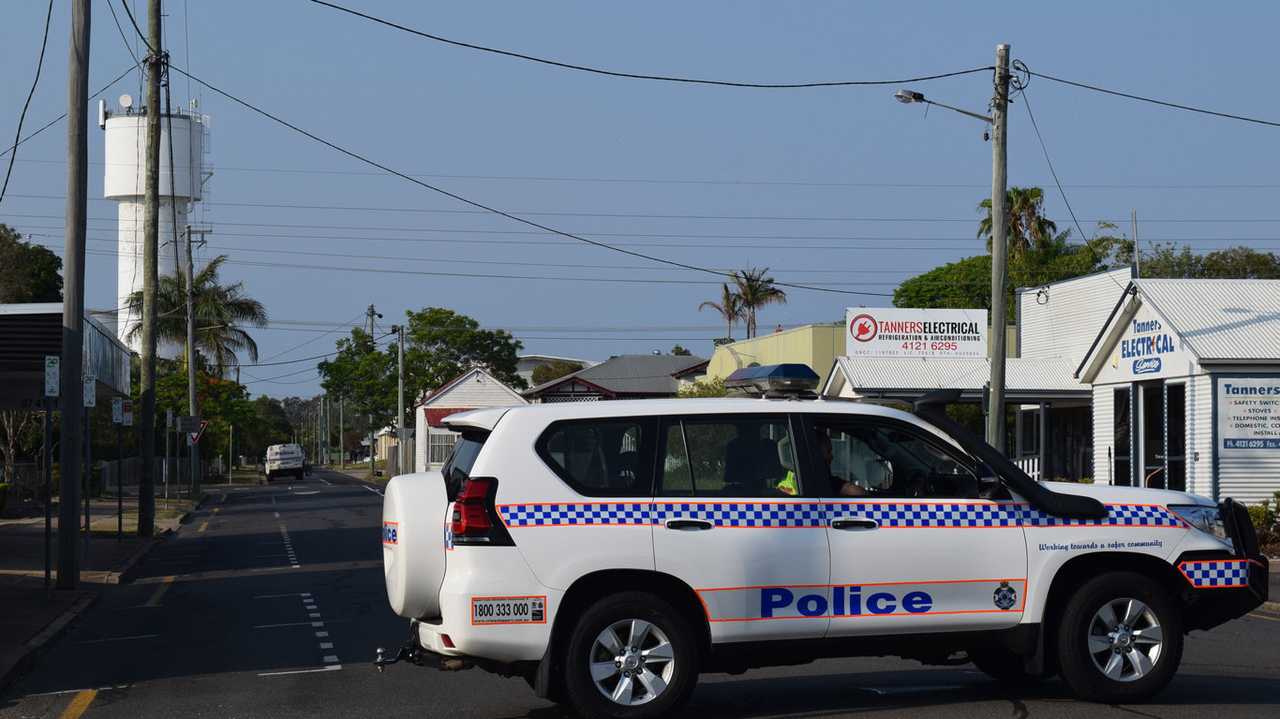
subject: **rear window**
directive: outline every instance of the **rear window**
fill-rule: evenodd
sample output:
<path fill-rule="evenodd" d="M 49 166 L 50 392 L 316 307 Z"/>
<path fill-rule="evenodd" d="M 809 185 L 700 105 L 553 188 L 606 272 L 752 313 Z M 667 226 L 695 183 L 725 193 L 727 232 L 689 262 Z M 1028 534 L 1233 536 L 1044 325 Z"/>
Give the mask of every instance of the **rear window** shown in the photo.
<path fill-rule="evenodd" d="M 470 476 L 471 471 L 487 436 L 483 433 L 464 433 L 456 441 L 448 458 L 442 468 L 448 497 L 451 502 L 455 499 L 463 484 Z"/>
<path fill-rule="evenodd" d="M 597 419 L 559 422 L 552 425 L 541 437 L 537 446 L 539 455 L 557 475 L 579 493 L 585 496 L 651 496 L 652 461 L 644 459 L 652 456 L 654 422 L 647 418 L 623 419 Z"/>

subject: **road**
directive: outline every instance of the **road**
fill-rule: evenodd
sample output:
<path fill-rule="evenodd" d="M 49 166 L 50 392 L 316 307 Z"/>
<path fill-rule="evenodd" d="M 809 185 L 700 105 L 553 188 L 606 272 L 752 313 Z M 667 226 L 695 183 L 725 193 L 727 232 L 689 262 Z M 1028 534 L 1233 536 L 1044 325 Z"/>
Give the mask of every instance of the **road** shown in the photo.
<path fill-rule="evenodd" d="M 87 717 L 94 718 L 388 716 L 550 718 L 566 716 L 557 707 L 536 698 L 522 680 L 501 678 L 475 670 L 452 674 L 398 664 L 379 676 L 369 663 L 379 645 L 394 647 L 405 635 L 407 625 L 389 611 L 384 595 L 379 543 L 380 497 L 374 490 L 323 469 L 304 482 L 219 491 L 175 537 L 152 552 L 134 583 L 112 588 L 0 701 L 0 717 Z M 686 714 L 691 717 L 854 716 L 916 717 L 1025 716 L 1050 717 L 1272 717 L 1280 715 L 1280 617 L 1254 615 L 1189 639 L 1183 668 L 1171 686 L 1152 703 L 1133 707 L 1105 707 L 1074 702 L 1057 680 L 1031 692 L 1009 694 L 969 667 L 923 668 L 912 662 L 888 659 L 829 660 L 803 666 L 704 677 Z"/>

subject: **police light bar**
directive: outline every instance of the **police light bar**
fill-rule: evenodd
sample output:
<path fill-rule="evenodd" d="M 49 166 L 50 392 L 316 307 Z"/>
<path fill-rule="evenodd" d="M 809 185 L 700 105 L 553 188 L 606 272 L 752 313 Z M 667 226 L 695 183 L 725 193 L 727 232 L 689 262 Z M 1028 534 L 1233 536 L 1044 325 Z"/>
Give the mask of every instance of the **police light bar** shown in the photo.
<path fill-rule="evenodd" d="M 760 395 L 787 395 L 810 394 L 815 392 L 820 378 L 816 372 L 806 365 L 797 363 L 781 364 L 741 368 L 733 372 L 725 381 L 726 389 L 737 390 Z"/>

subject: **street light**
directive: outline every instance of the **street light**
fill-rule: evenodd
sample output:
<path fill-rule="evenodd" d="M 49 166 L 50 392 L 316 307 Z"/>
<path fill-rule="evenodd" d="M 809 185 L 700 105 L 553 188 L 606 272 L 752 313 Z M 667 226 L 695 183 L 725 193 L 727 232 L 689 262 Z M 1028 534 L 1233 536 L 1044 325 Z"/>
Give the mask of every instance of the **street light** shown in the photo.
<path fill-rule="evenodd" d="M 1005 287 L 1007 283 L 1006 215 L 1007 169 L 1007 110 L 1010 80 L 1009 67 L 1009 45 L 1001 44 L 996 47 L 995 92 L 991 106 L 992 116 L 964 110 L 927 99 L 924 94 L 903 88 L 894 94 L 895 99 L 904 104 L 921 103 L 938 106 L 981 121 L 990 126 L 990 136 L 993 141 L 991 206 L 992 228 L 991 336 L 988 349 L 990 369 L 990 399 L 985 432 L 987 442 L 1003 453 L 1005 449 L 1005 382 L 1006 308 Z"/>

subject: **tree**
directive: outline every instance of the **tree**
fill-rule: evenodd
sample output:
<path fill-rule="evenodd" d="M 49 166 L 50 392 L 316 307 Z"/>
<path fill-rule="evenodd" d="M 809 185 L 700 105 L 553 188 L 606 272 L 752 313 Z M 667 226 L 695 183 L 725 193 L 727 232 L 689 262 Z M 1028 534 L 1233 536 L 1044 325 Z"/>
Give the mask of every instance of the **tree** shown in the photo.
<path fill-rule="evenodd" d="M 193 278 L 193 310 L 195 317 L 195 342 L 198 353 L 202 351 L 212 358 L 218 376 L 224 375 L 227 368 L 238 363 L 238 352 L 244 352 L 255 363 L 258 358 L 258 347 L 244 326 L 263 327 L 268 323 L 268 315 L 262 303 L 247 295 L 241 282 L 225 285 L 219 284 L 219 272 L 228 257 L 221 255 L 208 262 Z M 186 310 L 186 282 L 183 276 L 161 275 L 156 294 L 157 340 L 185 344 L 187 327 Z M 141 316 L 142 292 L 133 292 L 127 300 L 132 311 Z M 141 335 L 141 325 L 135 325 L 128 334 L 131 340 Z"/>
<path fill-rule="evenodd" d="M 1181 246 L 1171 243 L 1152 244 L 1141 253 L 1140 277 L 1155 278 L 1271 279 L 1280 279 L 1280 257 L 1273 253 L 1259 251 L 1245 246 L 1230 247 L 1200 255 L 1192 252 L 1188 246 Z M 1123 264 L 1130 264 L 1133 253 L 1133 243 L 1125 239 L 1117 253 L 1117 259 Z"/>
<path fill-rule="evenodd" d="M 708 301 L 702 302 L 699 306 L 699 311 L 708 308 L 715 310 L 726 321 L 727 327 L 726 339 L 732 342 L 733 327 L 734 323 L 743 318 L 744 313 L 740 298 L 727 284 L 722 284 L 722 297 L 720 302 Z"/>
<path fill-rule="evenodd" d="M 196 376 L 196 392 L 202 419 L 209 422 L 200 441 L 201 455 L 210 458 L 227 456 L 230 429 L 234 426 L 238 438 L 261 436 L 261 431 L 255 424 L 256 413 L 245 386 L 232 380 L 198 369 Z M 157 416 L 163 416 L 166 410 L 172 410 L 176 416 L 184 414 L 187 408 L 188 390 L 186 372 L 179 371 L 177 362 L 165 361 L 157 371 L 156 394 Z"/>
<path fill-rule="evenodd" d="M 350 337 L 337 340 L 337 355 L 318 364 L 323 388 L 332 395 L 345 397 L 354 415 L 362 415 L 371 419 L 374 427 L 381 428 L 391 423 L 395 416 L 397 384 L 394 350 L 380 351 L 373 337 L 361 328 L 353 328 Z M 408 350 L 406 350 L 406 364 L 408 364 Z"/>
<path fill-rule="evenodd" d="M 15 466 L 18 455 L 31 447 L 29 441 L 33 434 L 32 430 L 39 425 L 37 421 L 40 416 L 36 411 L 9 409 L 0 411 L 0 426 L 4 432 L 4 441 L 0 445 L 0 450 L 3 454 L 3 477 L 0 482 L 11 484 L 15 481 Z"/>
<path fill-rule="evenodd" d="M 0 223 L 0 303 L 61 302 L 62 296 L 61 259 L 46 247 L 22 241 L 20 234 L 8 226 Z"/>
<path fill-rule="evenodd" d="M 1041 188 L 1010 187 L 1007 191 L 1006 207 L 1007 227 L 1007 245 L 1010 258 L 1015 258 L 1032 249 L 1050 244 L 1057 233 L 1056 224 L 1043 216 L 1043 192 Z M 992 202 L 989 198 L 979 202 L 979 211 L 985 211 L 985 217 L 980 221 L 977 236 L 987 238 L 988 252 L 991 247 L 991 234 L 993 227 L 991 211 Z"/>
<path fill-rule="evenodd" d="M 237 446 L 240 450 L 239 454 L 252 458 L 260 458 L 265 456 L 266 448 L 274 444 L 281 444 L 291 442 L 293 426 L 281 400 L 262 395 L 252 401 L 253 415 L 247 425 L 242 428 L 246 431 L 237 431 Z"/>
<path fill-rule="evenodd" d="M 671 353 L 674 356 L 691 356 L 692 352 L 681 345 L 677 344 L 672 348 Z"/>
<path fill-rule="evenodd" d="M 501 382 L 517 389 L 527 389 L 527 383 L 517 372 L 517 356 L 523 345 L 505 330 L 483 330 L 474 318 L 444 308 L 428 307 L 416 312 L 407 312 L 405 360 L 406 370 L 406 396 L 419 397 L 425 392 L 436 388 L 475 366 L 481 366 Z"/>
<path fill-rule="evenodd" d="M 582 364 L 561 360 L 551 360 L 553 361 L 535 367 L 532 373 L 532 383 L 536 386 L 564 377 L 583 368 Z"/>
<path fill-rule="evenodd" d="M 776 286 L 773 278 L 767 276 L 768 268 L 752 268 L 734 272 L 735 293 L 738 297 L 746 320 L 747 338 L 755 337 L 757 333 L 757 313 L 759 309 L 770 304 L 780 304 L 788 301 L 785 292 Z"/>

